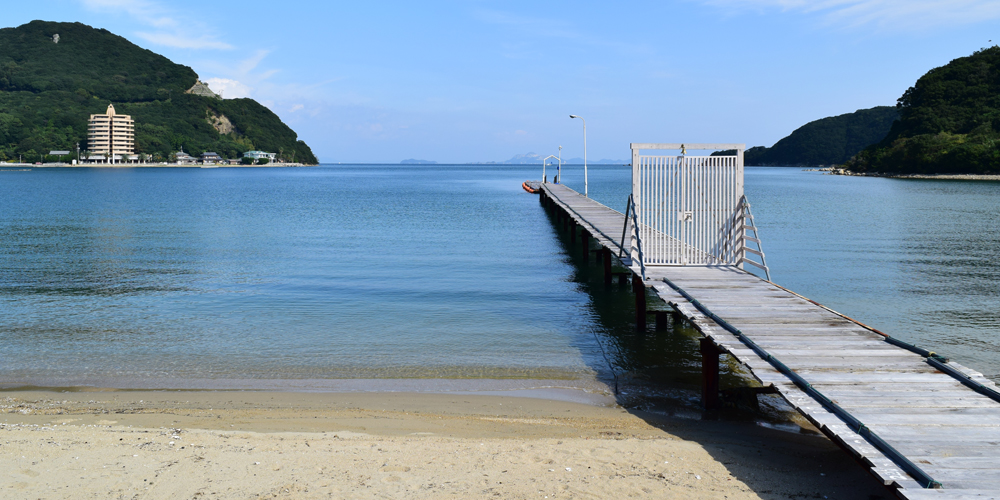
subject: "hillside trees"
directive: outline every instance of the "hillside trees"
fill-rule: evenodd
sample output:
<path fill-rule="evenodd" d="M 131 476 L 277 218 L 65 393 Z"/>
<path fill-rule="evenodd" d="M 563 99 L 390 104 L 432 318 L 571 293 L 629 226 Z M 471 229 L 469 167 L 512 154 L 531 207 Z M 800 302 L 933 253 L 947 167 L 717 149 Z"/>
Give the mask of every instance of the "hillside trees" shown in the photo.
<path fill-rule="evenodd" d="M 131 115 L 136 124 L 135 136 L 136 154 L 145 154 L 153 158 L 165 158 L 181 148 L 193 155 L 212 150 L 231 159 L 250 149 L 294 152 L 296 159 L 304 163 L 318 163 L 310 148 L 270 110 L 251 99 L 223 100 L 184 93 L 198 80 L 192 68 L 176 64 L 117 35 L 81 24 L 33 21 L 20 27 L 0 29 L 0 160 L 15 158 L 30 151 L 75 150 L 76 142 L 86 149 L 88 115 L 104 113 L 109 103 L 113 103 L 118 113 Z M 210 116 L 226 118 L 233 126 L 222 133 L 211 124 Z M 58 44 L 52 41 L 55 34 L 60 35 Z"/>
<path fill-rule="evenodd" d="M 1000 173 L 1000 59 L 1000 47 L 994 46 L 976 52 L 970 56 L 956 59 L 944 66 L 930 70 L 902 95 L 896 103 L 901 117 L 883 140 L 867 148 L 845 164 L 851 171 L 862 172 L 934 174 L 938 173 L 959 173 L 982 174 Z"/>

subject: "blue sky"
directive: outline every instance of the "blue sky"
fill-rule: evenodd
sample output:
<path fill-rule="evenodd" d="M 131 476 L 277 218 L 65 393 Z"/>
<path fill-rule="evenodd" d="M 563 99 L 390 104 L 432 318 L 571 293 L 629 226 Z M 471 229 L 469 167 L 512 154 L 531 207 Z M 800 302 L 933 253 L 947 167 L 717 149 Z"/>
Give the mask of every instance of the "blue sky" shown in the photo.
<path fill-rule="evenodd" d="M 191 68 L 226 97 L 251 97 L 268 106 L 305 139 L 323 162 L 396 162 L 409 157 L 443 162 L 502 161 L 521 153 L 555 154 L 562 144 L 564 158 L 583 156 L 582 123 L 567 116 L 575 113 L 587 119 L 588 158 L 628 159 L 630 142 L 734 142 L 768 146 L 808 121 L 878 105 L 891 105 L 924 72 L 1000 40 L 1000 2 L 993 0 L 693 0 L 649 2 L 494 2 L 486 1 L 390 2 L 82 0 L 53 0 L 5 5 L 2 26 L 16 26 L 35 19 L 79 22 L 106 29 Z"/>

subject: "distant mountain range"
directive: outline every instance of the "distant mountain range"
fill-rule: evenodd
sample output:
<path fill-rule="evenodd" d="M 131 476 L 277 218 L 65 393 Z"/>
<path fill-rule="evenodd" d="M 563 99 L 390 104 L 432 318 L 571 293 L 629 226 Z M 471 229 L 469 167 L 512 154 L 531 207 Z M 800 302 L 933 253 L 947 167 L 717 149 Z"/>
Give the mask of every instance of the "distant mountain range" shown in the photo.
<path fill-rule="evenodd" d="M 506 161 L 497 162 L 493 161 L 485 162 L 468 162 L 468 164 L 504 164 L 533 165 L 541 164 L 542 160 L 545 156 L 531 152 L 524 154 L 519 154 Z M 588 159 L 587 164 L 594 164 L 625 165 L 631 163 L 626 160 L 613 160 L 609 159 L 591 160 Z M 422 165 L 439 164 L 435 161 L 414 159 L 401 160 L 400 164 L 413 164 Z M 561 160 L 563 164 L 584 164 L 584 158 L 570 158 Z M 550 162 L 555 161 L 550 158 Z"/>
<path fill-rule="evenodd" d="M 540 164 L 543 158 L 549 155 L 542 155 L 531 152 L 524 154 L 519 154 L 506 161 L 494 163 L 507 164 Z M 599 159 L 601 160 L 589 159 L 587 161 L 588 164 L 612 164 L 623 165 L 631 163 L 625 160 Z M 562 164 L 583 164 L 585 159 L 576 157 L 574 158 L 566 158 L 562 159 Z"/>

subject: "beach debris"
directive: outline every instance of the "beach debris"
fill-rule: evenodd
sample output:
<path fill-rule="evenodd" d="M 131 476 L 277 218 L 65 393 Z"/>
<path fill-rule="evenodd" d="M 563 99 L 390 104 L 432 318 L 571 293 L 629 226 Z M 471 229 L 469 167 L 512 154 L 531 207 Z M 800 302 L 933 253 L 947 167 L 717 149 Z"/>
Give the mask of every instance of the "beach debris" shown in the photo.
<path fill-rule="evenodd" d="M 565 470 L 567 471 L 571 471 L 573 470 L 569 467 L 566 467 Z"/>

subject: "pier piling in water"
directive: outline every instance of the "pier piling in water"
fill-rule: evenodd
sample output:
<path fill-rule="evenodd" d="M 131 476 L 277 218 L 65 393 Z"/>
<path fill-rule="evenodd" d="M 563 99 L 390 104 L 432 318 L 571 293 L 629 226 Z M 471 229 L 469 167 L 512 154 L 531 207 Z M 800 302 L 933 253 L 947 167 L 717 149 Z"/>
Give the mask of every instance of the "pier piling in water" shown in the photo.
<path fill-rule="evenodd" d="M 646 327 L 646 292 L 642 277 L 636 274 L 632 274 L 632 286 L 635 297 L 636 330 L 640 331 L 644 331 Z"/>
<path fill-rule="evenodd" d="M 719 408 L 719 370 L 720 366 L 719 359 L 720 354 L 722 353 L 711 338 L 704 337 L 700 339 L 700 350 L 702 358 L 702 401 L 705 410 L 714 410 Z"/>
<path fill-rule="evenodd" d="M 668 313 L 665 311 L 656 311 L 655 316 L 655 327 L 657 331 L 662 331 L 667 329 L 668 319 Z"/>
<path fill-rule="evenodd" d="M 603 248 L 600 252 L 603 261 L 604 271 L 604 280 L 606 285 L 611 285 L 613 276 L 612 274 L 611 251 L 609 248 Z"/>

